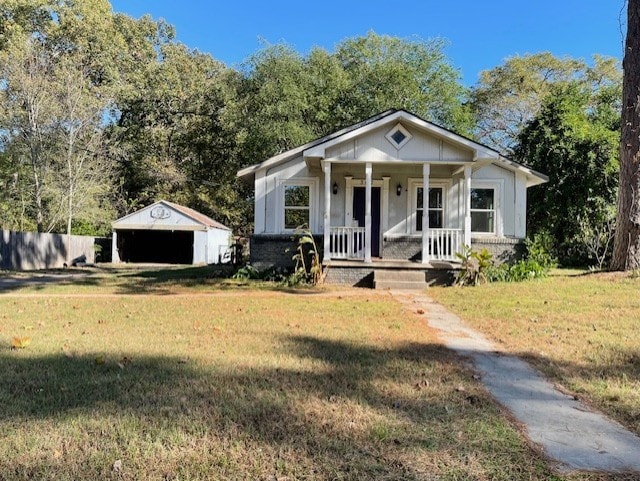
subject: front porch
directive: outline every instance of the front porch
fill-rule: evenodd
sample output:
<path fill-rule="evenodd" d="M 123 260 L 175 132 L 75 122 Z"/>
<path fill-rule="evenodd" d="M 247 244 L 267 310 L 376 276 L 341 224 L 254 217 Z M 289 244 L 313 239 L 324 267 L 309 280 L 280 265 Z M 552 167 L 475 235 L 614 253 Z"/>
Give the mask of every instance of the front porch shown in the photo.
<path fill-rule="evenodd" d="M 323 213 L 322 225 L 324 265 L 336 260 L 352 260 L 370 264 L 374 258 L 412 260 L 427 266 L 433 261 L 457 261 L 456 252 L 461 252 L 465 246 L 471 245 L 471 187 L 472 167 L 465 162 L 437 162 L 435 167 L 438 177 L 431 178 L 432 162 L 402 161 L 405 172 L 399 171 L 395 162 L 345 162 L 340 160 L 326 159 L 321 162 L 324 189 L 319 211 Z M 386 249 L 397 240 L 419 245 L 419 252 L 398 255 L 397 249 Z M 332 196 L 339 202 L 332 206 Z M 362 172 L 361 177 L 356 176 L 358 171 Z M 343 185 L 344 191 L 337 195 Z M 390 186 L 392 178 L 395 188 Z"/>
<path fill-rule="evenodd" d="M 427 262 L 421 262 L 424 266 L 436 261 L 446 261 L 453 262 L 459 260 L 455 254 L 461 251 L 464 245 L 464 229 L 435 228 L 427 230 L 426 234 L 420 237 L 412 236 L 382 236 L 383 240 L 378 254 L 381 259 L 404 259 L 416 261 L 422 261 L 421 256 L 403 253 L 403 255 L 385 255 L 386 246 L 395 241 L 399 242 L 416 241 L 427 242 L 421 249 L 423 256 L 425 249 Z M 365 261 L 367 257 L 365 245 L 366 227 L 351 227 L 341 226 L 339 227 L 330 227 L 329 244 L 328 256 L 325 257 L 326 261 L 331 260 L 356 260 Z M 398 249 L 393 249 L 394 253 Z"/>

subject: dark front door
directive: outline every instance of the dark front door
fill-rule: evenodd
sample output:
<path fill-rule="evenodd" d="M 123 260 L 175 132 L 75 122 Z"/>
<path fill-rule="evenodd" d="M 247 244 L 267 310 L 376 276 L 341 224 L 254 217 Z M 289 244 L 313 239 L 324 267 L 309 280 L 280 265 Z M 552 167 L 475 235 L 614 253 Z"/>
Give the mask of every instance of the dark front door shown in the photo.
<path fill-rule="evenodd" d="M 381 211 L 380 207 L 381 187 L 372 187 L 372 198 L 371 202 L 372 226 L 371 239 L 372 243 L 371 250 L 371 255 L 375 257 L 380 257 L 380 223 Z M 357 220 L 359 227 L 365 227 L 365 206 L 366 196 L 365 187 L 354 187 L 353 198 L 353 218 Z"/>

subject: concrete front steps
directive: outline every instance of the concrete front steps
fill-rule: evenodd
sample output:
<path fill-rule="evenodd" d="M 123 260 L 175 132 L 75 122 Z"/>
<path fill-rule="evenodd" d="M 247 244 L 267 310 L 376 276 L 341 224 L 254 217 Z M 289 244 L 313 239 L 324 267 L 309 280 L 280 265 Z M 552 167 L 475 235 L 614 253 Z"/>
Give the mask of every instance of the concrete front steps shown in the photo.
<path fill-rule="evenodd" d="M 424 289 L 428 287 L 426 272 L 424 270 L 410 269 L 374 269 L 374 289 L 398 289 L 402 290 L 415 289 Z"/>
<path fill-rule="evenodd" d="M 402 260 L 374 259 L 372 263 L 365 263 L 361 260 L 333 260 L 323 265 L 326 277 L 325 282 L 329 284 L 382 289 L 423 289 L 432 285 L 451 285 L 454 281 L 461 264 L 442 261 L 433 261 L 428 264 L 423 264 L 414 261 Z"/>

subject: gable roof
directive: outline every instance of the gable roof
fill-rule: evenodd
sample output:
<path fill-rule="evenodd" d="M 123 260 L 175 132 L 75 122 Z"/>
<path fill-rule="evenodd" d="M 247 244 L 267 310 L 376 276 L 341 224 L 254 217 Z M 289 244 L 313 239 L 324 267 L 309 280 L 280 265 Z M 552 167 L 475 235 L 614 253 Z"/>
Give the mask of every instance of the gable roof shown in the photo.
<path fill-rule="evenodd" d="M 237 173 L 237 177 L 244 177 L 254 173 L 259 170 L 281 164 L 301 154 L 306 150 L 322 143 L 335 139 L 360 128 L 364 127 L 389 115 L 397 110 L 391 109 L 371 117 L 359 123 L 350 126 L 320 138 L 314 140 L 300 146 L 276 155 L 262 162 L 242 169 Z"/>
<path fill-rule="evenodd" d="M 473 162 L 480 161 L 494 163 L 513 171 L 519 171 L 527 176 L 527 185 L 529 186 L 541 184 L 549 180 L 547 176 L 509 158 L 494 149 L 431 122 L 425 120 L 405 110 L 390 109 L 361 122 L 272 157 L 260 163 L 242 169 L 237 173 L 237 177 L 247 177 L 263 169 L 274 167 L 301 155 L 307 158 L 325 158 L 325 151 L 330 147 L 368 132 L 385 124 L 402 121 L 417 128 L 474 152 Z"/>
<path fill-rule="evenodd" d="M 208 227 L 218 228 L 231 231 L 231 229 L 209 217 L 191 208 L 177 204 L 167 201 L 163 200 L 159 202 L 163 202 L 188 217 Z"/>
<path fill-rule="evenodd" d="M 205 227 L 216 228 L 231 231 L 231 229 L 209 217 L 195 210 L 185 206 L 164 200 L 160 200 L 150 205 L 129 214 L 113 222 L 114 225 L 121 222 L 142 211 L 152 209 L 157 206 L 163 204 L 180 213 L 197 223 Z"/>

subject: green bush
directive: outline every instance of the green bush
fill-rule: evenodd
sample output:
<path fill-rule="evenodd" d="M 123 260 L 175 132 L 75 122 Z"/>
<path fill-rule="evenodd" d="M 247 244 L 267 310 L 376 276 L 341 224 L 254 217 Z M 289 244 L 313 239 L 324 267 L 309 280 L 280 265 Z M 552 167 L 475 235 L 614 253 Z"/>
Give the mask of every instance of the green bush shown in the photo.
<path fill-rule="evenodd" d="M 456 284 L 461 286 L 466 285 L 476 285 L 488 281 L 486 272 L 493 264 L 492 255 L 486 248 L 479 251 L 475 251 L 470 247 L 464 246 L 462 252 L 456 252 L 456 256 L 461 260 L 462 268 L 457 277 Z"/>
<path fill-rule="evenodd" d="M 525 241 L 526 252 L 525 259 L 530 261 L 534 261 L 541 267 L 547 270 L 547 271 L 557 266 L 557 261 L 552 254 L 553 250 L 553 237 L 546 231 L 537 232 L 532 238 L 527 238 Z"/>
<path fill-rule="evenodd" d="M 548 274 L 549 268 L 542 265 L 536 260 L 526 259 L 517 262 L 510 266 L 509 267 L 509 276 L 508 281 L 517 282 L 528 280 L 536 278 L 544 277 Z"/>
<path fill-rule="evenodd" d="M 254 267 L 250 265 L 240 267 L 232 277 L 234 279 L 260 279 L 261 275 L 259 271 Z"/>
<path fill-rule="evenodd" d="M 510 268 L 509 264 L 505 263 L 497 264 L 492 263 L 486 270 L 485 275 L 487 282 L 506 282 L 510 281 Z"/>

